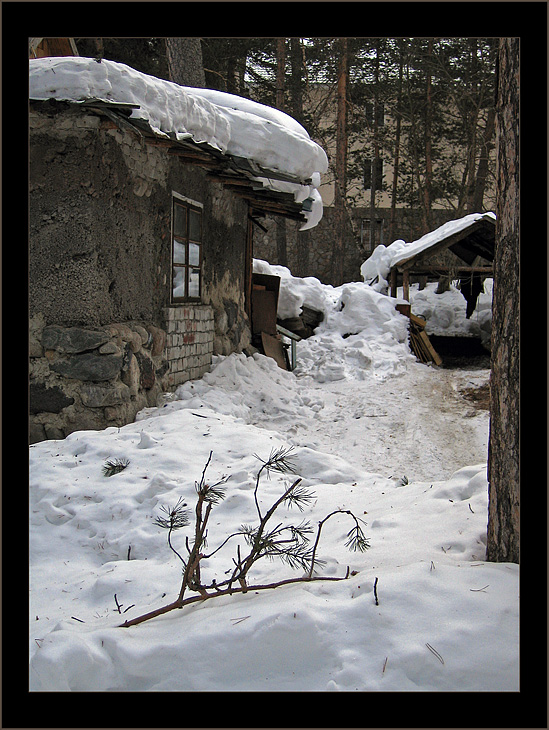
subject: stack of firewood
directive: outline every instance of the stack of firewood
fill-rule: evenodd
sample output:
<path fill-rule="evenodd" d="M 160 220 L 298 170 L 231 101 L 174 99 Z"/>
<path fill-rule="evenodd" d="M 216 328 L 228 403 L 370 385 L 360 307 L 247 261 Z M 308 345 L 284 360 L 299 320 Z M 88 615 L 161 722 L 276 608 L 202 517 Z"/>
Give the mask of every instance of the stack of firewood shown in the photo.
<path fill-rule="evenodd" d="M 419 361 L 424 363 L 433 362 L 440 367 L 442 360 L 438 354 L 434 349 L 425 331 L 426 320 L 411 313 L 409 305 L 397 305 L 396 309 L 409 318 L 410 322 L 409 328 L 410 342 L 410 348 Z"/>

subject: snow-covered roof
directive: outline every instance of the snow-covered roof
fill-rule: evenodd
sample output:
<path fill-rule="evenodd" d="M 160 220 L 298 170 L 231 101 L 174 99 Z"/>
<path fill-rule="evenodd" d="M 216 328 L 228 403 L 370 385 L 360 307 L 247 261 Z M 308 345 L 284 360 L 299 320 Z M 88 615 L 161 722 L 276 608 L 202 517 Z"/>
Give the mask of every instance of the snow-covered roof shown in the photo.
<path fill-rule="evenodd" d="M 392 260 L 391 267 L 401 265 L 406 261 L 432 248 L 440 243 L 444 242 L 458 234 L 464 232 L 473 227 L 480 221 L 484 221 L 495 222 L 496 218 L 494 213 L 490 212 L 483 214 L 474 213 L 459 219 L 449 221 L 433 231 L 426 234 L 416 241 L 409 243 L 402 241 L 396 241 L 388 248 L 392 250 Z"/>
<path fill-rule="evenodd" d="M 481 244 L 477 241 L 473 242 L 472 246 L 478 246 L 478 251 L 470 252 L 462 243 L 466 238 L 474 236 L 474 232 L 479 226 L 486 227 L 491 230 L 495 227 L 496 216 L 492 211 L 483 214 L 475 213 L 448 222 L 411 243 L 400 239 L 395 241 L 388 246 L 380 245 L 375 248 L 372 254 L 361 266 L 361 273 L 364 281 L 371 281 L 377 278 L 384 281 L 388 278 L 390 270 L 394 267 L 405 267 L 421 254 L 430 255 L 438 248 L 447 246 L 459 256 L 465 260 L 474 258 L 477 253 L 485 257 L 490 257 L 489 244 Z"/>
<path fill-rule="evenodd" d="M 77 57 L 49 57 L 29 60 L 29 96 L 31 100 L 55 100 L 76 103 L 96 102 L 124 105 L 130 114 L 129 121 L 145 123 L 156 136 L 180 142 L 190 141 L 235 160 L 246 160 L 250 179 L 260 188 L 293 195 L 295 202 L 299 203 L 306 221 L 301 230 L 313 227 L 322 218 L 322 201 L 319 193 L 320 177 L 329 168 L 326 153 L 296 120 L 280 111 L 247 99 L 215 90 L 186 87 L 142 73 L 124 64 L 111 61 Z"/>

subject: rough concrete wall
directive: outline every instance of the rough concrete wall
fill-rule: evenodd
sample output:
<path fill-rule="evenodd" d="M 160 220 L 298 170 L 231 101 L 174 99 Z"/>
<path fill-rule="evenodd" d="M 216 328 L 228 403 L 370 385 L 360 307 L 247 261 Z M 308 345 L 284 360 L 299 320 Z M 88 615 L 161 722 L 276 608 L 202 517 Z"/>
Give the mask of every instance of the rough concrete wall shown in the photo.
<path fill-rule="evenodd" d="M 164 150 L 147 144 L 130 131 L 122 131 L 105 118 L 73 107 L 46 104 L 30 112 L 30 311 L 33 348 L 31 352 L 31 383 L 33 390 L 32 439 L 58 438 L 80 428 L 99 428 L 132 420 L 137 410 L 156 401 L 163 390 L 202 375 L 211 363 L 212 354 L 228 354 L 246 349 L 250 342 L 249 322 L 244 310 L 244 291 L 247 206 L 216 183 L 212 183 L 202 169 L 184 164 Z M 171 219 L 172 191 L 203 204 L 203 303 L 171 306 Z M 91 345 L 80 352 L 65 352 L 50 346 L 51 327 L 63 329 L 65 342 L 67 328 L 102 333 L 110 327 L 128 327 L 126 345 L 110 340 Z M 129 342 L 136 341 L 134 323 L 150 334 L 151 327 L 164 332 L 162 349 L 151 366 L 146 355 L 123 356 Z M 103 398 L 97 393 L 90 399 L 86 366 L 101 370 Z M 136 379 L 155 383 L 149 388 L 130 386 Z"/>

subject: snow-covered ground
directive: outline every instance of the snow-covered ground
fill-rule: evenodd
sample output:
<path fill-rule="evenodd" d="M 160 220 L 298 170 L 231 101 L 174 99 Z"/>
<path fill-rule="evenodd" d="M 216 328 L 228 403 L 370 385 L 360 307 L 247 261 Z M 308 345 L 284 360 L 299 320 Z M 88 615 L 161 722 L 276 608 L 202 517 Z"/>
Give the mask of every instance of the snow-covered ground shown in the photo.
<path fill-rule="evenodd" d="M 488 370 L 447 370 L 417 363 L 406 346 L 406 319 L 394 311 L 393 302 L 362 282 L 329 288 L 312 279 L 298 280 L 286 273 L 281 284 L 281 306 L 290 311 L 314 300 L 326 317 L 312 338 L 298 343 L 298 368 L 290 374 L 262 355 L 218 357 L 202 380 L 186 383 L 157 408 L 142 411 L 135 422 L 124 427 L 72 433 L 66 440 L 37 443 L 30 448 L 30 549 L 31 553 L 30 678 L 32 691 L 518 691 L 518 565 L 485 563 L 488 414 L 462 398 L 461 389 L 488 383 Z M 193 508 L 196 486 L 211 451 L 213 455 L 207 474 L 213 481 L 227 475 L 226 498 L 212 509 L 207 544 L 213 549 L 244 523 L 254 524 L 257 517 L 253 488 L 260 462 L 279 446 L 292 447 L 296 473 L 316 496 L 303 512 L 280 510 L 279 521 L 308 519 L 313 525 L 335 509 L 350 510 L 364 521 L 370 548 L 364 553 L 349 553 L 344 544 L 351 525 L 347 514 L 331 518 L 322 532 L 318 556 L 326 561 L 322 575 L 350 577 L 338 582 L 302 582 L 270 590 L 210 599 L 127 629 L 118 624 L 177 598 L 181 573 L 179 561 L 166 544 L 166 531 L 154 524 L 163 506 L 174 506 L 180 496 Z M 282 563 L 266 561 L 255 566 L 249 580 L 255 585 L 302 575 Z M 221 580 L 232 565 L 234 545 L 229 544 L 203 564 L 203 578 Z M 295 476 L 275 474 L 260 483 L 261 505 L 268 507 Z M 101 472 L 106 460 L 128 458 L 129 467 L 109 478 Z M 191 526 L 173 534 L 174 546 L 183 550 Z M 276 268 L 256 261 L 257 269 Z M 377 605 L 372 591 L 377 577 Z"/>

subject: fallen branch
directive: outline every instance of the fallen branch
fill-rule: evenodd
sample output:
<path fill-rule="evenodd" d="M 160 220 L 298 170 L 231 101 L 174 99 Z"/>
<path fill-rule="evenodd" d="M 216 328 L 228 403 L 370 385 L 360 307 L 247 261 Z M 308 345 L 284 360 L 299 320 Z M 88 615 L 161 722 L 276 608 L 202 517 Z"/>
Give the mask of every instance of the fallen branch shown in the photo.
<path fill-rule="evenodd" d="M 223 590 L 217 589 L 215 593 L 206 593 L 184 599 L 183 601 L 177 600 L 148 613 L 126 621 L 118 627 L 130 627 L 177 609 L 183 608 L 188 605 L 218 597 L 251 591 L 259 591 L 277 588 L 284 585 L 293 584 L 303 582 L 326 581 L 339 581 L 346 580 L 349 575 L 349 569 L 348 567 L 345 576 L 319 576 L 295 578 L 282 580 L 274 583 L 236 588 L 228 588 Z"/>
<path fill-rule="evenodd" d="M 129 627 L 191 604 L 222 596 L 272 589 L 289 584 L 322 580 L 345 580 L 349 575 L 349 567 L 344 577 L 322 576 L 313 576 L 314 567 L 324 562 L 315 558 L 323 525 L 332 517 L 339 514 L 351 515 L 355 525 L 347 534 L 346 547 L 354 551 L 365 551 L 370 545 L 360 526 L 361 521 L 350 510 L 336 509 L 319 522 L 314 548 L 310 549 L 308 535 L 314 531 L 307 521 L 294 524 L 279 523 L 273 528 L 268 527 L 269 522 L 279 507 L 284 504 L 288 507 L 297 506 L 300 511 L 313 500 L 313 495 L 299 484 L 303 481 L 298 477 L 263 514 L 258 495 L 261 475 L 272 471 L 282 473 L 294 471 L 290 456 L 291 448 L 273 449 L 258 471 L 254 492 L 254 500 L 259 520 L 259 526 L 242 525 L 240 529 L 226 538 L 210 554 L 206 553 L 207 524 L 213 507 L 225 497 L 225 490 L 219 486 L 227 482 L 227 477 L 213 484 L 206 483 L 206 472 L 212 457 L 210 453 L 199 482 L 195 482 L 197 497 L 195 512 L 194 538 L 192 542 L 186 537 L 187 559 L 183 557 L 172 544 L 172 533 L 190 524 L 186 504 L 181 497 L 174 507 L 160 507 L 165 516 L 158 517 L 155 522 L 158 526 L 168 530 L 167 542 L 170 549 L 180 560 L 183 566 L 183 574 L 179 594 L 176 600 L 150 612 L 124 622 L 121 627 Z M 249 553 L 242 557 L 240 542 L 236 546 L 236 557 L 231 558 L 235 568 L 227 571 L 229 578 L 219 583 L 214 580 L 208 586 L 201 581 L 200 562 L 215 554 L 232 539 L 241 537 L 248 545 Z M 256 586 L 248 585 L 248 572 L 262 558 L 278 558 L 288 563 L 293 568 L 303 568 L 304 576 Z M 187 589 L 199 595 L 184 597 Z M 121 614 L 121 607 L 115 594 L 116 607 Z"/>

